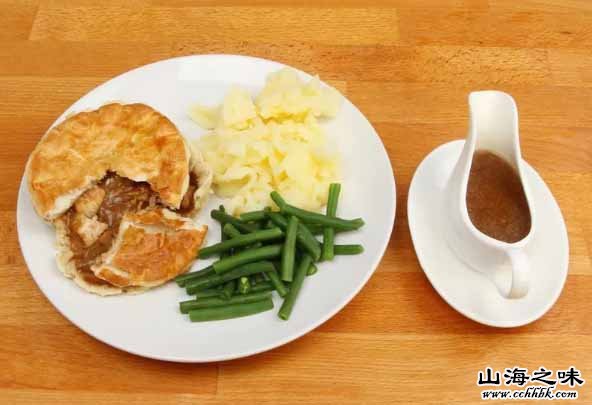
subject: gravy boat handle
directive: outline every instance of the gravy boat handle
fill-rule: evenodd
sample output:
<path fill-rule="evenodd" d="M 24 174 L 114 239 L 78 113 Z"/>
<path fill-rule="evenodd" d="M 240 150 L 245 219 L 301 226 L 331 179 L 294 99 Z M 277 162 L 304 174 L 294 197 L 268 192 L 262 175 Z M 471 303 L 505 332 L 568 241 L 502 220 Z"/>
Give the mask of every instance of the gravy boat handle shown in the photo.
<path fill-rule="evenodd" d="M 528 257 L 525 252 L 521 250 L 512 249 L 506 251 L 507 256 L 511 266 L 511 285 L 509 289 L 502 286 L 496 282 L 496 285 L 499 291 L 505 298 L 512 299 L 522 298 L 527 295 L 529 288 L 529 284 L 530 262 Z"/>

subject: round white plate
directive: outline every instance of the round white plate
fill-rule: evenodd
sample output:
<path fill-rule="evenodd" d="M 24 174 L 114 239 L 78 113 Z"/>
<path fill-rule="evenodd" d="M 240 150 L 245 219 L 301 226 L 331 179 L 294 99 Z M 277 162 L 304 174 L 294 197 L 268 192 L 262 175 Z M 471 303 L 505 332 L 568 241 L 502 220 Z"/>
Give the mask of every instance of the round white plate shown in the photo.
<path fill-rule="evenodd" d="M 393 228 L 395 215 L 395 183 L 389 159 L 379 137 L 368 121 L 352 103 L 345 99 L 338 117 L 325 124 L 328 134 L 342 154 L 344 164 L 342 187 L 338 213 L 342 217 L 363 217 L 367 224 L 359 231 L 338 236 L 337 243 L 362 243 L 366 249 L 363 255 L 336 258 L 333 262 L 319 264 L 319 272 L 306 280 L 289 322 L 276 317 L 281 301 L 274 297 L 275 310 L 245 318 L 216 322 L 192 323 L 178 311 L 178 302 L 189 298 L 184 291 L 172 283 L 140 295 L 101 297 L 83 291 L 59 272 L 55 262 L 54 231 L 35 214 L 23 178 L 19 192 L 17 212 L 18 233 L 22 251 L 30 272 L 40 288 L 56 308 L 73 323 L 92 336 L 114 347 L 146 357 L 181 362 L 205 362 L 238 358 L 271 349 L 296 339 L 323 323 L 345 306 L 361 289 L 375 270 L 385 250 Z M 82 110 L 93 109 L 111 101 L 146 103 L 168 116 L 188 139 L 195 139 L 205 132 L 187 118 L 186 110 L 193 103 L 212 105 L 220 103 L 231 85 L 239 85 L 255 93 L 262 88 L 267 75 L 285 66 L 275 62 L 249 57 L 225 55 L 203 55 L 170 59 L 147 65 L 123 74 L 97 87 L 75 103 L 59 117 L 53 125 L 63 120 L 65 116 Z M 221 202 L 213 198 L 196 219 L 211 226 L 205 245 L 218 241 L 220 228 L 209 217 L 210 210 Z M 205 266 L 209 261 L 199 261 L 193 268 Z M 309 75 L 299 71 L 303 78 L 311 79 Z"/>
<path fill-rule="evenodd" d="M 512 300 L 503 298 L 492 283 L 483 275 L 466 266 L 450 249 L 444 237 L 444 227 L 446 222 L 443 198 L 443 190 L 463 147 L 464 141 L 455 141 L 440 146 L 430 153 L 416 170 L 410 187 L 408 201 L 408 220 L 413 242 L 421 267 L 437 292 L 456 310 L 474 321 L 497 327 L 516 327 L 532 322 L 547 312 L 556 301 L 562 290 L 567 275 L 569 252 L 567 233 L 561 212 L 552 194 L 542 179 L 531 166 L 523 161 L 524 170 L 538 216 L 532 241 L 527 252 L 531 261 L 531 287 L 526 298 Z"/>

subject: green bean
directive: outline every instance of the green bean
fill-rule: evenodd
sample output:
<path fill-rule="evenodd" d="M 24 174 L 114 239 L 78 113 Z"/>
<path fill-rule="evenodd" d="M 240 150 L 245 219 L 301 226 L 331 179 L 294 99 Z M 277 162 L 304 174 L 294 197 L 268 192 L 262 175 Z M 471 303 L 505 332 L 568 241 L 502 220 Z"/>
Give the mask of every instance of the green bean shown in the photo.
<path fill-rule="evenodd" d="M 275 270 L 264 273 L 260 273 L 268 276 L 274 288 L 278 293 L 280 297 L 284 297 L 288 292 L 288 290 L 286 286 L 280 278 L 278 274 Z"/>
<path fill-rule="evenodd" d="M 269 208 L 265 208 L 264 210 L 253 211 L 240 214 L 240 219 L 245 222 L 257 222 L 266 219 L 266 214 L 268 210 L 269 212 Z"/>
<path fill-rule="evenodd" d="M 273 291 L 274 287 L 272 283 L 268 282 L 263 282 L 251 287 L 251 293 L 258 292 L 262 292 Z"/>
<path fill-rule="evenodd" d="M 319 242 L 309 230 L 301 223 L 299 223 L 298 231 L 297 236 L 297 240 L 301 241 L 300 243 L 304 249 L 309 253 L 314 261 L 319 260 L 321 255 L 321 246 Z"/>
<path fill-rule="evenodd" d="M 191 310 L 203 308 L 207 308 L 223 306 L 237 304 L 241 304 L 253 302 L 271 298 L 271 294 L 268 292 L 257 292 L 255 293 L 240 295 L 235 295 L 228 299 L 223 299 L 219 297 L 210 297 L 202 299 L 197 299 L 180 302 L 179 306 L 181 313 L 187 313 Z"/>
<path fill-rule="evenodd" d="M 264 227 L 266 229 L 271 229 L 277 226 L 269 219 L 265 222 Z"/>
<path fill-rule="evenodd" d="M 271 199 L 273 200 L 276 205 L 280 210 L 280 212 L 283 208 L 283 207 L 287 205 L 287 203 L 281 196 L 278 192 L 274 191 L 273 190 L 270 194 Z"/>
<path fill-rule="evenodd" d="M 231 298 L 234 293 L 236 289 L 236 280 L 230 280 L 224 284 L 224 286 L 221 292 L 220 293 L 220 297 L 227 300 Z"/>
<path fill-rule="evenodd" d="M 298 225 L 299 221 L 297 217 L 290 217 L 286 231 L 286 236 L 282 250 L 281 263 L 281 270 L 280 272 L 282 280 L 287 281 L 292 281 L 295 256 L 296 235 L 298 230 Z"/>
<path fill-rule="evenodd" d="M 245 224 L 239 219 L 225 213 L 219 210 L 212 210 L 210 215 L 214 219 L 223 224 L 229 223 L 236 227 L 240 232 L 246 233 L 254 231 L 255 227 L 250 224 Z"/>
<path fill-rule="evenodd" d="M 323 235 L 325 227 L 322 225 L 318 224 L 306 223 L 302 224 L 305 225 L 307 229 L 311 232 L 310 233 L 316 236 L 319 235 Z M 335 234 L 353 231 L 355 231 L 351 229 L 334 229 Z"/>
<path fill-rule="evenodd" d="M 341 230 L 355 230 L 361 228 L 364 224 L 363 219 L 359 218 L 348 220 L 335 217 L 329 217 L 325 215 L 301 209 L 287 204 L 282 212 L 284 214 L 298 216 L 303 222 L 319 224 Z"/>
<path fill-rule="evenodd" d="M 230 238 L 234 238 L 238 236 L 241 236 L 242 234 L 235 226 L 229 223 L 225 223 L 222 228 L 222 232 L 228 237 Z"/>
<path fill-rule="evenodd" d="M 278 314 L 280 318 L 284 320 L 288 320 L 290 316 L 299 293 L 309 268 L 312 263 L 312 258 L 307 254 L 305 254 L 299 263 L 295 273 L 294 278 L 290 287 L 290 290 L 286 296 Z"/>
<path fill-rule="evenodd" d="M 307 276 L 310 276 L 316 274 L 318 271 L 318 267 L 313 263 L 312 262 L 307 272 Z"/>
<path fill-rule="evenodd" d="M 273 222 L 275 226 L 279 227 L 281 230 L 285 231 L 287 227 L 288 223 L 288 221 L 281 213 L 277 212 L 271 212 L 267 214 L 269 219 Z"/>
<path fill-rule="evenodd" d="M 267 273 L 260 273 L 262 276 L 264 281 L 270 281 L 270 278 Z"/>
<path fill-rule="evenodd" d="M 185 285 L 186 291 L 190 296 L 198 291 L 221 285 L 228 281 L 239 278 L 243 276 L 247 276 L 261 272 L 266 272 L 274 270 L 273 263 L 265 261 L 261 261 L 259 262 L 249 263 L 231 270 L 223 274 L 218 274 L 214 273 L 202 278 L 190 282 Z"/>
<path fill-rule="evenodd" d="M 228 223 L 226 224 L 225 224 L 223 228 L 223 232 L 225 232 L 225 234 L 231 238 L 234 238 L 242 235 L 241 232 L 236 229 L 232 224 Z M 259 242 L 244 247 L 244 249 L 248 249 L 261 247 L 263 243 Z M 233 252 L 237 252 L 234 249 Z"/>
<path fill-rule="evenodd" d="M 305 224 L 307 223 L 303 224 L 309 231 L 311 234 L 316 235 L 322 235 L 324 231 L 325 227 L 321 225 L 315 224 Z"/>
<path fill-rule="evenodd" d="M 314 260 L 319 260 L 321 253 L 321 247 L 319 243 L 305 226 L 301 222 L 298 225 L 298 231 L 296 236 L 298 244 L 311 255 Z M 268 216 L 278 227 L 285 231 L 288 225 L 288 221 L 282 214 L 275 212 L 269 212 Z"/>
<path fill-rule="evenodd" d="M 216 288 L 211 288 L 213 289 L 209 289 L 198 291 L 192 295 L 196 296 L 195 297 L 195 299 L 199 299 L 213 297 L 219 297 L 221 292 L 222 291 Z"/>
<path fill-rule="evenodd" d="M 239 283 L 238 290 L 240 294 L 247 294 L 251 289 L 251 285 L 249 279 L 249 277 L 244 276 L 239 279 Z"/>
<path fill-rule="evenodd" d="M 273 309 L 273 302 L 270 297 L 268 299 L 242 304 L 236 304 L 224 306 L 208 308 L 197 309 L 189 311 L 189 317 L 192 322 L 198 322 L 229 319 L 247 316 L 267 311 Z"/>
<path fill-rule="evenodd" d="M 183 287 L 190 281 L 212 274 L 215 271 L 211 265 L 200 270 L 193 272 L 180 275 L 175 278 L 175 282 L 181 287 Z"/>
<path fill-rule="evenodd" d="M 335 229 L 332 227 L 325 227 L 323 233 L 323 242 L 322 249 L 321 260 L 333 260 L 334 256 L 334 247 Z M 328 199 L 326 210 L 326 216 L 333 218 L 336 216 L 337 206 L 339 195 L 341 188 L 340 184 L 336 183 L 332 183 L 329 188 Z"/>
<path fill-rule="evenodd" d="M 269 245 L 258 249 L 246 250 L 232 256 L 221 259 L 212 264 L 214 270 L 217 274 L 221 274 L 241 265 L 262 260 L 269 259 L 280 256 L 282 248 L 282 245 Z"/>
<path fill-rule="evenodd" d="M 364 221 L 360 218 L 350 220 L 334 217 L 329 217 L 326 215 L 298 208 L 286 203 L 276 191 L 273 191 L 270 195 L 272 199 L 279 206 L 281 211 L 283 214 L 297 216 L 302 221 L 308 223 L 319 224 L 332 227 L 336 229 L 353 230 L 358 229 L 364 225 Z"/>
<path fill-rule="evenodd" d="M 335 245 L 334 247 L 334 251 L 335 255 L 355 255 L 360 254 L 364 252 L 364 249 L 362 245 L 356 244 L 351 244 L 349 245 Z"/>
<path fill-rule="evenodd" d="M 225 234 L 222 226 L 221 231 L 221 243 L 232 237 Z M 225 257 L 231 254 L 233 252 L 229 251 L 227 252 L 221 252 L 220 257 L 221 258 Z M 202 250 L 204 249 L 200 249 L 198 256 L 199 258 L 202 254 Z M 224 212 L 224 206 L 221 206 L 221 208 Z M 229 224 L 227 225 L 231 225 L 231 226 L 233 225 Z"/>
<path fill-rule="evenodd" d="M 257 231 L 247 234 L 242 234 L 220 243 L 209 246 L 200 250 L 199 254 L 199 258 L 206 258 L 219 253 L 228 251 L 234 248 L 242 247 L 254 244 L 258 242 L 272 240 L 280 238 L 285 234 L 279 227 L 274 229 L 270 229 Z"/>
<path fill-rule="evenodd" d="M 266 275 L 266 273 L 258 273 L 252 276 L 256 282 L 256 283 L 260 283 L 264 281 L 265 281 L 265 279 L 264 275 Z"/>

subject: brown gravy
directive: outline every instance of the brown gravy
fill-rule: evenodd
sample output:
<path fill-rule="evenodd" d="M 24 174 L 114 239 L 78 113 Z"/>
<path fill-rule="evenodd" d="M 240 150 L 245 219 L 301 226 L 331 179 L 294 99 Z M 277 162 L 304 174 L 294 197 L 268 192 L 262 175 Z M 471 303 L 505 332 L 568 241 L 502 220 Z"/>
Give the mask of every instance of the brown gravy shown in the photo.
<path fill-rule="evenodd" d="M 157 193 L 153 192 L 147 182 L 135 182 L 111 172 L 96 185 L 106 192 L 96 214 L 99 221 L 108 225 L 108 227 L 91 246 L 86 246 L 74 227 L 77 211 L 74 205 L 63 215 L 69 230 L 68 234 L 75 264 L 81 274 L 87 282 L 97 285 L 110 284 L 96 277 L 90 268 L 98 257 L 109 250 L 118 231 L 121 220 L 126 212 L 134 212 L 153 207 L 163 206 Z M 197 177 L 191 172 L 189 187 L 177 212 L 183 215 L 192 211 L 194 207 L 194 194 L 198 186 Z"/>
<path fill-rule="evenodd" d="M 469 178 L 466 201 L 470 219 L 478 230 L 495 239 L 509 243 L 513 243 L 522 239 L 529 233 L 531 226 L 530 212 L 526 198 L 519 176 L 512 166 L 502 158 L 487 150 L 477 150 L 474 155 Z"/>

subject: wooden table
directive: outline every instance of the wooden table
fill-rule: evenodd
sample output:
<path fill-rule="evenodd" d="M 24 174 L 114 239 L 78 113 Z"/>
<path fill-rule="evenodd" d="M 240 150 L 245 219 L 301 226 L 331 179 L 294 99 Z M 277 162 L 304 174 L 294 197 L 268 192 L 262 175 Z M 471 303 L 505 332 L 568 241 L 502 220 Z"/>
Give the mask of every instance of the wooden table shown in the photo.
<path fill-rule="evenodd" d="M 518 365 L 532 370 L 541 366 L 555 370 L 576 366 L 590 382 L 579 389 L 581 400 L 592 401 L 592 266 L 592 3 L 582 0 L 393 0 L 369 9 L 363 0 L 317 0 L 313 8 L 298 8 L 298 1 L 289 0 L 278 6 L 267 0 L 257 0 L 249 7 L 237 1 L 202 1 L 198 6 L 183 0 L 129 0 L 124 8 L 118 1 L 0 0 L 0 236 L 0 404 L 37 403 L 205 404 L 230 401 L 245 403 L 325 403 L 346 404 L 416 402 L 480 402 L 477 372 L 488 365 L 497 370 Z M 315 73 L 340 88 L 370 119 L 385 143 L 396 175 L 398 194 L 396 226 L 385 257 L 367 286 L 344 310 L 316 330 L 286 346 L 250 358 L 208 365 L 175 364 L 145 359 L 121 352 L 93 339 L 68 322 L 48 302 L 31 279 L 19 250 L 15 222 L 16 194 L 26 158 L 45 130 L 64 109 L 99 83 L 139 65 L 175 56 L 206 53 L 237 53 L 269 58 Z M 494 329 L 470 321 L 451 309 L 435 292 L 420 269 L 411 243 L 406 214 L 407 193 L 412 174 L 424 155 L 443 142 L 464 137 L 467 127 L 467 92 L 492 88 L 511 92 L 519 106 L 523 154 L 545 179 L 562 208 L 570 234 L 570 267 L 566 286 L 558 302 L 543 318 L 527 326 L 510 330 Z"/>

